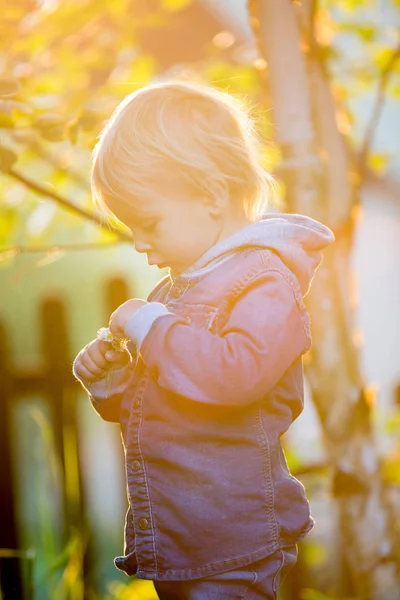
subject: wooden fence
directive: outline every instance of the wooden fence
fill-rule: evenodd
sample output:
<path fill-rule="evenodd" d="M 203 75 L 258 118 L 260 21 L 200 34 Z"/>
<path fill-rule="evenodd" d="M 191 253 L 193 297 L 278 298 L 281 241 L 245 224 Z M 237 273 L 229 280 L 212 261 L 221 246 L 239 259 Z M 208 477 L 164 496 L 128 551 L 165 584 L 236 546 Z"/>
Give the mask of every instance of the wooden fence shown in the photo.
<path fill-rule="evenodd" d="M 88 542 L 85 549 L 83 574 L 85 594 L 93 593 L 95 585 L 91 578 L 92 569 L 90 526 L 87 519 L 87 508 L 83 491 L 81 466 L 77 460 L 77 477 L 80 493 L 76 496 L 68 491 L 68 477 L 64 452 L 66 434 L 69 444 L 75 443 L 79 458 L 79 443 L 77 425 L 77 399 L 79 387 L 71 372 L 74 356 L 71 350 L 66 306 L 62 298 L 53 296 L 45 298 L 39 308 L 41 347 L 44 367 L 41 371 L 35 370 L 15 369 L 10 359 L 11 351 L 6 323 L 0 322 L 0 514 L 1 518 L 0 535 L 0 589 L 4 600 L 28 599 L 32 598 L 32 568 L 26 569 L 23 563 L 32 561 L 32 556 L 20 547 L 18 527 L 16 477 L 13 468 L 11 429 L 12 404 L 16 399 L 36 395 L 44 398 L 50 410 L 50 421 L 54 436 L 56 455 L 62 470 L 62 530 L 61 534 L 63 547 L 67 542 L 72 530 L 82 531 Z M 121 278 L 115 278 L 108 282 L 104 289 L 107 316 L 130 297 L 127 283 Z"/>

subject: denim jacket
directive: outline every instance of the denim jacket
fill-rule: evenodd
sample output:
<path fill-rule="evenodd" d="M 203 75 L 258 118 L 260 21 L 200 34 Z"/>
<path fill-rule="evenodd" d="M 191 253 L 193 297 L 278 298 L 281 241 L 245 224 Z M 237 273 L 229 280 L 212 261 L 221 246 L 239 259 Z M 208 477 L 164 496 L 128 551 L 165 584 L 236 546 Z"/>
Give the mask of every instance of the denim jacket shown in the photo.
<path fill-rule="evenodd" d="M 88 384 L 81 380 L 96 411 L 105 420 L 120 423 L 125 454 L 129 508 L 126 515 L 124 555 L 114 559 L 115 566 L 127 574 L 154 580 L 188 580 L 212 575 L 250 564 L 283 547 L 297 543 L 314 525 L 303 485 L 291 475 L 279 439 L 303 410 L 304 390 L 302 356 L 311 348 L 310 319 L 303 300 L 322 257 L 321 250 L 334 241 L 332 230 L 304 215 L 267 213 L 259 220 L 213 246 L 190 268 L 179 274 L 170 271 L 149 294 L 148 303 L 136 312 L 127 325 L 133 361 L 116 371 L 108 399 L 104 379 Z"/>

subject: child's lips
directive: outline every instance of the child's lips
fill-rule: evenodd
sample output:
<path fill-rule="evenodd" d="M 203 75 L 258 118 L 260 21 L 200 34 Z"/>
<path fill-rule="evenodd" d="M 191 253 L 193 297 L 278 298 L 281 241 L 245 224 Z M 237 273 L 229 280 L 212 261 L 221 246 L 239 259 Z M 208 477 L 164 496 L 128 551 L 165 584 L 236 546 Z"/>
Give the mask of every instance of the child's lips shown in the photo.
<path fill-rule="evenodd" d="M 151 265 L 157 265 L 159 269 L 160 268 L 164 268 L 162 267 L 166 266 L 166 263 L 162 263 L 158 261 L 150 260 L 148 260 L 148 264 Z"/>

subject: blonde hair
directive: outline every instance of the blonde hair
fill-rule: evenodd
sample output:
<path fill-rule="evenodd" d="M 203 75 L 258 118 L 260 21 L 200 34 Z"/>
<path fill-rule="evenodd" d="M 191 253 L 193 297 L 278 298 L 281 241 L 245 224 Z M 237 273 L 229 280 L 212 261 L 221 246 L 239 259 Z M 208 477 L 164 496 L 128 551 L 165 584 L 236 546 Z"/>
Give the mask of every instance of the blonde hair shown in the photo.
<path fill-rule="evenodd" d="M 216 198 L 227 193 L 232 201 L 241 203 L 248 219 L 255 222 L 272 204 L 271 193 L 276 181 L 262 166 L 260 160 L 262 143 L 255 130 L 255 122 L 246 108 L 244 102 L 207 84 L 189 81 L 170 80 L 149 85 L 133 92 L 121 101 L 99 135 L 99 139 L 93 151 L 91 186 L 95 207 L 112 219 L 116 218 L 106 205 L 106 198 L 145 198 L 150 188 L 157 188 L 157 169 L 161 167 L 179 176 L 197 192 Z"/>

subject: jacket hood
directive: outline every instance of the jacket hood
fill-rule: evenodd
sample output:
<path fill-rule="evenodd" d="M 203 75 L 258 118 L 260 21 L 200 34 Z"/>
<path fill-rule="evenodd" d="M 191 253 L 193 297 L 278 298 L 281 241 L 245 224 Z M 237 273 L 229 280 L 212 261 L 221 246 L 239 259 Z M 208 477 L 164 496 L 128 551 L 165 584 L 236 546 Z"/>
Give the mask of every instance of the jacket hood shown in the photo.
<path fill-rule="evenodd" d="M 270 249 L 277 253 L 286 266 L 291 270 L 298 280 L 303 296 L 307 294 L 316 270 L 322 261 L 322 250 L 335 241 L 335 236 L 331 230 L 320 222 L 304 215 L 283 213 L 265 213 L 255 222 L 250 224 L 234 234 L 218 242 L 204 253 L 191 267 L 179 274 L 180 278 L 187 280 L 208 272 L 227 260 L 235 253 L 253 247 L 264 249 Z M 169 275 L 173 282 L 177 275 L 170 269 Z"/>

